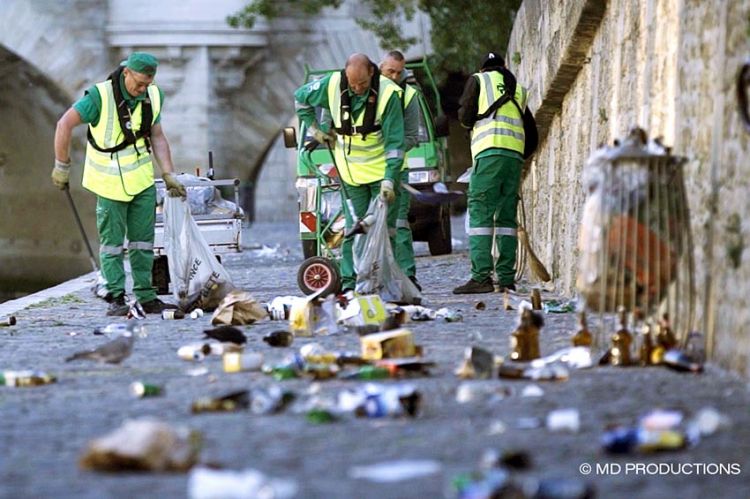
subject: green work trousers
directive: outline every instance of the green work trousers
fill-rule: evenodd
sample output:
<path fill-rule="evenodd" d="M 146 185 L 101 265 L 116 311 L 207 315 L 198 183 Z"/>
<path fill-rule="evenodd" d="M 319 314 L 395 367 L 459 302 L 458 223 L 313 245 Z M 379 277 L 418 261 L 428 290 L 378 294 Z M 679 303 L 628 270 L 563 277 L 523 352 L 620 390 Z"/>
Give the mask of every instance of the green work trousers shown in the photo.
<path fill-rule="evenodd" d="M 370 183 L 357 186 L 346 184 L 346 193 L 351 201 L 354 212 L 353 218 L 349 210 L 345 210 L 346 227 L 347 231 L 354 225 L 355 221 L 360 219 L 366 215 L 369 206 L 372 200 L 378 196 L 380 191 L 380 181 Z M 353 262 L 353 244 L 354 236 L 344 238 L 342 249 L 341 271 L 342 279 L 342 289 L 354 289 L 356 282 L 356 275 Z M 390 241 L 392 249 L 394 245 L 395 222 L 397 213 L 398 200 L 388 207 L 387 220 L 390 234 Z M 342 196 L 345 196 L 342 188 Z"/>
<path fill-rule="evenodd" d="M 397 194 L 396 207 L 397 212 L 395 225 L 396 229 L 396 233 L 394 247 L 395 258 L 400 268 L 408 278 L 415 276 L 416 272 L 412 232 L 409 224 L 408 217 L 410 206 L 410 195 L 403 187 L 399 187 Z M 408 182 L 408 170 L 403 170 L 401 177 L 401 186 Z"/>
<path fill-rule="evenodd" d="M 492 155 L 478 158 L 470 180 L 468 200 L 469 214 L 469 241 L 472 279 L 481 282 L 490 277 L 493 269 L 492 244 L 493 235 L 498 238 L 499 257 L 494 267 L 500 286 L 514 284 L 517 243 L 517 213 L 518 189 L 523 162 L 519 159 L 501 155 Z"/>
<path fill-rule="evenodd" d="M 124 241 L 127 236 L 129 258 L 134 286 L 133 290 L 137 300 L 142 303 L 155 299 L 157 295 L 152 285 L 152 270 L 154 258 L 153 250 L 156 196 L 156 189 L 153 185 L 138 194 L 129 202 L 117 201 L 97 196 L 96 218 L 100 242 L 100 256 L 102 273 L 107 282 L 107 290 L 115 297 L 125 294 Z"/>

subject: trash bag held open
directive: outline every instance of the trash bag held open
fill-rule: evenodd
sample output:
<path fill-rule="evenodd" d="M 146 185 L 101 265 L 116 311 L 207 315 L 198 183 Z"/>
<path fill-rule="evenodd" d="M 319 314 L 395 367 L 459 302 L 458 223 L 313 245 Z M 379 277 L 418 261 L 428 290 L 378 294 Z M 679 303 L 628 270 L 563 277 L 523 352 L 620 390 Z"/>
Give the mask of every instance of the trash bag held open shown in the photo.
<path fill-rule="evenodd" d="M 229 274 L 218 261 L 204 238 L 191 214 L 189 204 L 179 197 L 166 197 L 164 204 L 164 238 L 170 277 L 173 287 L 173 294 L 178 301 L 181 309 L 188 311 L 197 308 L 213 310 L 233 287 Z"/>
<path fill-rule="evenodd" d="M 387 207 L 379 195 L 371 203 L 367 213 L 375 215 L 375 220 L 371 227 L 366 234 L 356 236 L 353 248 L 353 257 L 357 279 L 355 287 L 356 292 L 360 294 L 378 294 L 384 301 L 400 303 L 417 304 L 421 302 L 420 292 L 399 267 L 394 256 L 389 236 L 389 229 L 387 225 Z"/>

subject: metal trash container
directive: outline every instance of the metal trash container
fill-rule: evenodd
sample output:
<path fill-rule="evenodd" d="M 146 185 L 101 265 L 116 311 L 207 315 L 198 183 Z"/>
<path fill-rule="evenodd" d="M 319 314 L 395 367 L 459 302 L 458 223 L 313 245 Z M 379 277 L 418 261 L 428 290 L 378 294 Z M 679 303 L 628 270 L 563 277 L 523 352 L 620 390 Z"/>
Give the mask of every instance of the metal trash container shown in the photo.
<path fill-rule="evenodd" d="M 599 321 L 592 321 L 596 347 L 606 348 L 610 334 L 616 327 L 613 313 L 620 307 L 624 307 L 629 317 L 639 316 L 656 325 L 667 314 L 673 330 L 678 334 L 680 342 L 684 343 L 693 324 L 695 299 L 692 241 L 689 212 L 683 175 L 684 158 L 675 156 L 657 140 L 649 140 L 644 130 L 636 128 L 622 142 L 616 141 L 614 147 L 604 146 L 593 153 L 583 171 L 583 184 L 587 191 L 579 234 L 580 261 L 576 285 L 591 318 L 598 316 Z"/>

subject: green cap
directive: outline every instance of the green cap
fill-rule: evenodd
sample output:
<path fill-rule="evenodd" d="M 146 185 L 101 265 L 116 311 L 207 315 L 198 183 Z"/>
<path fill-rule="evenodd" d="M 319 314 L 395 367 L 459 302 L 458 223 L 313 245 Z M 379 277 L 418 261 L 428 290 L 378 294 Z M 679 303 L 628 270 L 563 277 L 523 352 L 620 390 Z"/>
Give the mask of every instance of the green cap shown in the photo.
<path fill-rule="evenodd" d="M 154 77 L 158 65 L 158 61 L 156 57 L 148 53 L 142 52 L 132 52 L 128 59 L 120 63 L 133 71 Z"/>

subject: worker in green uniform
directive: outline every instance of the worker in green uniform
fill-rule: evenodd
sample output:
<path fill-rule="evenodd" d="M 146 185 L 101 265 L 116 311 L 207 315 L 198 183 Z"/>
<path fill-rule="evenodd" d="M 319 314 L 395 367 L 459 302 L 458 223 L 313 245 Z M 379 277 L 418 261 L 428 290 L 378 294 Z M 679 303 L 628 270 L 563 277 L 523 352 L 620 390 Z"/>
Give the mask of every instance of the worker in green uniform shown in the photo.
<path fill-rule="evenodd" d="M 380 64 L 381 74 L 398 84 L 404 90 L 402 98 L 404 117 L 404 149 L 406 154 L 418 144 L 419 124 L 419 102 L 415 97 L 419 91 L 416 86 L 407 82 L 411 74 L 405 68 L 406 61 L 402 52 L 394 50 L 387 53 L 383 58 Z M 408 218 L 410 207 L 410 195 L 402 186 L 397 193 L 396 234 L 394 244 L 394 255 L 399 267 L 421 292 L 421 287 L 416 278 L 416 269 L 413 245 L 413 237 Z M 401 173 L 401 185 L 408 184 L 409 180 L 408 166 L 405 160 Z"/>
<path fill-rule="evenodd" d="M 515 268 L 517 245 L 517 222 L 516 218 L 519 184 L 524 158 L 536 145 L 529 149 L 528 139 L 536 140 L 536 129 L 533 116 L 527 108 L 527 91 L 506 67 L 502 56 L 490 52 L 482 61 L 480 72 L 473 74 L 467 82 L 460 100 L 459 119 L 463 127 L 471 130 L 471 150 L 474 166 L 470 181 L 468 195 L 471 278 L 464 284 L 453 289 L 453 294 L 465 294 L 494 292 L 491 272 L 495 271 L 501 292 L 515 289 Z M 493 266 L 492 254 L 493 237 L 497 238 L 499 257 Z"/>
<path fill-rule="evenodd" d="M 348 58 L 344 69 L 339 72 L 334 72 L 300 87 L 295 93 L 295 107 L 298 118 L 309 127 L 316 141 L 333 146 L 339 178 L 346 184 L 346 193 L 349 198 L 346 213 L 346 223 L 347 233 L 353 227 L 355 222 L 365 216 L 370 203 L 377 195 L 381 195 L 388 205 L 388 224 L 390 229 L 395 229 L 396 208 L 396 192 L 400 187 L 400 177 L 404 156 L 404 126 L 400 87 L 380 74 L 375 65 L 366 55 L 357 53 Z M 343 291 L 353 290 L 356 283 L 352 252 L 353 236 L 349 235 L 344 239 L 341 266 Z M 326 130 L 316 121 L 315 112 L 317 106 L 329 111 L 332 118 L 331 128 Z"/>
<path fill-rule="evenodd" d="M 164 94 L 153 82 L 159 62 L 152 54 L 134 51 L 105 81 L 93 85 L 58 121 L 54 140 L 55 162 L 52 177 L 53 184 L 61 189 L 68 189 L 70 166 L 70 147 L 72 131 L 79 124 L 88 123 L 88 140 L 82 186 L 97 195 L 96 219 L 100 242 L 101 267 L 107 290 L 105 300 L 109 302 L 107 316 L 126 316 L 129 309 L 125 296 L 124 241 L 127 236 L 129 260 L 132 272 L 134 294 L 146 313 L 158 314 L 164 310 L 177 308 L 158 299 L 152 281 L 153 252 L 156 194 L 153 159 L 161 166 L 163 179 L 170 195 L 186 196 L 185 187 L 172 176 L 173 167 L 169 145 L 160 123 Z"/>

